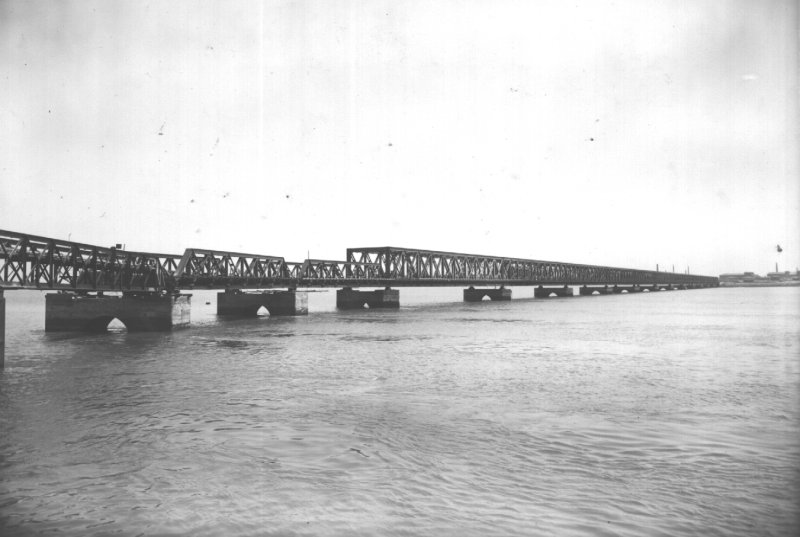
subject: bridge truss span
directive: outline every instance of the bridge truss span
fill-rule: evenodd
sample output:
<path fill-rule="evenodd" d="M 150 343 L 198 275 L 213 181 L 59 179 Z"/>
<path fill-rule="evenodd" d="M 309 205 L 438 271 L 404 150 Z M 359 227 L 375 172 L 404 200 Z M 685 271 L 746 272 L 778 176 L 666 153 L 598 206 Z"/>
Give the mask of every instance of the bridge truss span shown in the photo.
<path fill-rule="evenodd" d="M 192 248 L 185 250 L 175 271 L 176 288 L 220 288 L 233 287 L 246 289 L 292 285 L 296 277 L 291 274 L 294 267 L 287 263 L 283 257 Z"/>
<path fill-rule="evenodd" d="M 718 278 L 704 276 L 601 266 L 391 247 L 349 248 L 344 261 L 308 259 L 302 262 L 287 262 L 284 257 L 193 248 L 185 249 L 183 256 L 129 251 L 0 230 L 0 288 L 69 290 L 81 292 L 106 291 L 176 292 L 181 289 L 253 289 L 319 287 L 377 287 L 502 285 L 507 286 L 552 286 L 589 285 L 597 286 L 680 285 L 695 287 L 718 286 Z"/>
<path fill-rule="evenodd" d="M 377 281 L 379 274 L 378 264 L 343 261 L 308 259 L 301 266 L 298 276 L 300 286 L 309 287 L 332 285 L 347 285 L 360 284 L 364 286 L 363 282 Z"/>
<path fill-rule="evenodd" d="M 378 267 L 375 283 L 397 285 L 514 285 L 518 286 L 535 285 L 649 285 L 656 284 L 717 286 L 718 278 L 686 274 L 535 260 L 443 252 L 393 247 L 371 247 L 367 248 L 351 248 L 347 250 L 347 258 L 349 262 L 374 265 Z"/>
<path fill-rule="evenodd" d="M 153 292 L 168 289 L 173 285 L 172 275 L 176 270 L 180 256 L 165 254 L 127 251 L 115 248 L 107 248 L 86 244 L 0 230 L 0 287 L 11 289 L 41 289 L 87 291 L 136 291 Z"/>
<path fill-rule="evenodd" d="M 374 264 L 342 261 L 310 259 L 300 262 L 292 262 L 280 257 L 191 248 L 186 250 L 180 261 L 175 275 L 176 287 L 188 289 L 205 288 L 267 289 L 272 288 L 325 287 L 341 285 L 377 285 L 378 266 Z"/>

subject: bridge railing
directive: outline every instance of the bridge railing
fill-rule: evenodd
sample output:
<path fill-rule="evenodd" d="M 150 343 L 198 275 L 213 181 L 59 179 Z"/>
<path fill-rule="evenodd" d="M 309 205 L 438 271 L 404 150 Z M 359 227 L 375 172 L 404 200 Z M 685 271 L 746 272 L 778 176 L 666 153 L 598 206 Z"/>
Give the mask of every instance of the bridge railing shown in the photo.
<path fill-rule="evenodd" d="M 57 289 L 87 291 L 157 291 L 168 289 L 172 284 L 172 274 L 176 269 L 179 256 L 166 254 L 126 251 L 8 231 L 0 229 L 0 286 L 7 288 L 38 289 Z"/>

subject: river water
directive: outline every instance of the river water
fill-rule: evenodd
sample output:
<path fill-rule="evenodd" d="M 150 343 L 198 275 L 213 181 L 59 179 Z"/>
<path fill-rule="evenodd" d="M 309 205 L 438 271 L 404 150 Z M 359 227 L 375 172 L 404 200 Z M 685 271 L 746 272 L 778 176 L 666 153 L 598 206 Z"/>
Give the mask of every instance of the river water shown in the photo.
<path fill-rule="evenodd" d="M 310 294 L 308 317 L 220 321 L 214 316 L 215 294 L 197 291 L 193 298 L 193 328 L 167 333 L 127 333 L 118 325 L 108 334 L 45 334 L 43 295 L 37 292 L 7 292 L 6 368 L 0 372 L 0 535 L 336 535 L 563 535 L 567 536 L 798 535 L 800 517 L 800 288 L 734 288 L 470 304 L 460 302 L 461 289 L 402 289 L 400 310 L 336 312 L 334 292 Z M 531 297 L 532 289 L 514 289 L 515 297 Z"/>

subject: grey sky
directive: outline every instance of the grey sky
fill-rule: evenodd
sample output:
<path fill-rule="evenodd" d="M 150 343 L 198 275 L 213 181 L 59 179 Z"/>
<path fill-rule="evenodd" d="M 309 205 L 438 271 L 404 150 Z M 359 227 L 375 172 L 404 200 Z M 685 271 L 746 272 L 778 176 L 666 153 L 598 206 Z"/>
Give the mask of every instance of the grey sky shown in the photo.
<path fill-rule="evenodd" d="M 777 259 L 785 269 L 800 266 L 800 187 L 798 179 L 798 8 L 793 1 L 469 2 L 393 1 L 335 2 L 0 2 L 0 63 L 5 74 L 0 89 L 0 228 L 106 245 L 124 241 L 129 249 L 179 252 L 189 246 L 281 255 L 296 261 L 306 256 L 342 259 L 347 246 L 394 245 L 645 268 L 690 268 L 697 273 L 772 269 Z"/>

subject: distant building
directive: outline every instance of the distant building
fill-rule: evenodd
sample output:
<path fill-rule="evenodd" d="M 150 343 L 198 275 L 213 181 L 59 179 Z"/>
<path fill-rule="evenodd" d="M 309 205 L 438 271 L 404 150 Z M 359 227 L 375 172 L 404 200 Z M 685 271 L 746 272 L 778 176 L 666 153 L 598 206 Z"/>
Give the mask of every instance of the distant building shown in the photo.
<path fill-rule="evenodd" d="M 779 272 L 769 272 L 765 278 L 753 272 L 733 273 L 726 273 L 719 276 L 720 284 L 746 284 L 751 283 L 758 284 L 781 283 L 800 282 L 800 270 L 797 270 L 793 273 L 789 271 Z"/>
<path fill-rule="evenodd" d="M 796 281 L 800 280 L 800 269 L 793 274 L 789 271 L 779 272 L 771 272 L 767 274 L 767 278 L 772 281 Z"/>
<path fill-rule="evenodd" d="M 749 283 L 754 282 L 762 278 L 754 273 L 752 272 L 746 272 L 742 273 L 731 273 L 721 274 L 719 277 L 721 283 Z"/>

